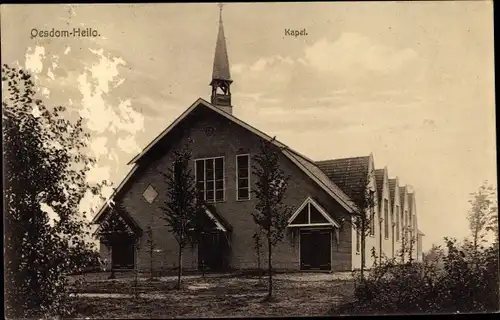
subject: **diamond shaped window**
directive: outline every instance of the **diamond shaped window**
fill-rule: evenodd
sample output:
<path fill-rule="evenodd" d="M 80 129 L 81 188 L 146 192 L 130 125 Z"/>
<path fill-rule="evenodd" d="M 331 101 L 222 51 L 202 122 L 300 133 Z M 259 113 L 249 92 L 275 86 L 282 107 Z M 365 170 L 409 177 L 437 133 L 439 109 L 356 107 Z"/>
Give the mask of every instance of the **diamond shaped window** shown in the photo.
<path fill-rule="evenodd" d="M 143 196 L 147 202 L 151 204 L 157 197 L 158 195 L 158 193 L 150 183 L 146 189 L 143 194 Z"/>

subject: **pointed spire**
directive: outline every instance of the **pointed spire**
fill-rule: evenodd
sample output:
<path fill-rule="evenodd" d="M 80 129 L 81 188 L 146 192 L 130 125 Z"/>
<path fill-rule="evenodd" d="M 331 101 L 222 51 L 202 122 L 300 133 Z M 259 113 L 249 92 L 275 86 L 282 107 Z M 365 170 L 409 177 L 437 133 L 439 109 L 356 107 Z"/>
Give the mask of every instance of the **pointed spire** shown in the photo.
<path fill-rule="evenodd" d="M 229 63 L 223 25 L 222 18 L 222 10 L 223 4 L 219 4 L 220 11 L 219 22 L 219 28 L 217 40 L 216 44 L 214 60 L 213 69 L 212 80 L 222 80 L 231 81 Z"/>

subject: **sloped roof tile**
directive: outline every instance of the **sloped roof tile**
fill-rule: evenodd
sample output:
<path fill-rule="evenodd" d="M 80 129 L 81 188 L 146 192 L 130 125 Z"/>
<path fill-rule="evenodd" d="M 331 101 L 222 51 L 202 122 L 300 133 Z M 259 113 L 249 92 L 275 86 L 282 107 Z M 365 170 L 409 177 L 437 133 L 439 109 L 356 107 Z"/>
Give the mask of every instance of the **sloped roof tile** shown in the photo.
<path fill-rule="evenodd" d="M 401 186 L 399 187 L 400 199 L 401 207 L 402 209 L 400 210 L 403 210 L 404 206 L 405 194 L 406 190 L 406 186 Z"/>
<path fill-rule="evenodd" d="M 408 196 L 408 206 L 411 210 L 413 204 L 414 198 L 414 193 L 411 192 L 411 194 L 409 191 Z"/>
<path fill-rule="evenodd" d="M 378 196 L 379 198 L 379 202 L 381 201 L 383 194 L 383 186 L 385 171 L 385 169 L 376 169 L 375 172 L 375 178 Z"/>
<path fill-rule="evenodd" d="M 395 192 L 397 179 L 395 178 L 393 179 L 389 179 L 389 191 L 390 195 L 391 203 L 394 203 L 395 199 Z"/>
<path fill-rule="evenodd" d="M 361 157 L 344 158 L 340 159 L 324 160 L 315 162 L 318 168 L 352 199 L 358 199 L 364 192 L 368 176 L 370 156 L 363 156 Z"/>

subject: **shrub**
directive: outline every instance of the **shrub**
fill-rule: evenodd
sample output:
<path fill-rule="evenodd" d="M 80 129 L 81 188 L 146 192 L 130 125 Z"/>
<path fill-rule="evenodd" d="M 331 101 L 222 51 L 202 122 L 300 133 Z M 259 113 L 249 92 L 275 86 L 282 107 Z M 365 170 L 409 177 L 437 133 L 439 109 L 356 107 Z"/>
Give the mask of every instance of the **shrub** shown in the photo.
<path fill-rule="evenodd" d="M 349 313 L 381 313 L 388 314 L 392 313 L 405 314 L 437 312 L 452 313 L 482 312 L 495 311 L 499 309 L 498 264 L 498 245 L 477 251 L 472 251 L 468 244 L 458 245 L 455 239 L 445 239 L 447 252 L 443 258 L 443 264 L 439 265 L 439 257 L 433 260 L 429 259 L 423 262 L 408 262 L 401 264 L 393 259 L 386 259 L 374 266 L 366 278 L 355 277 L 356 287 L 354 296 L 355 300 L 344 312 Z"/>
<path fill-rule="evenodd" d="M 84 131 L 83 117 L 74 122 L 67 119 L 69 112 L 64 106 L 49 107 L 36 97 L 35 82 L 27 71 L 2 64 L 2 122 L 4 150 L 4 257 L 5 314 L 7 318 L 49 318 L 68 315 L 71 311 L 71 305 L 68 299 L 68 280 L 66 275 L 81 271 L 92 257 L 92 244 L 88 242 L 91 229 L 85 214 L 79 211 L 79 205 L 86 194 L 99 195 L 104 182 L 96 184 L 87 182 L 87 174 L 97 161 L 87 154 L 89 134 Z M 50 215 L 44 207 L 54 212 Z"/>

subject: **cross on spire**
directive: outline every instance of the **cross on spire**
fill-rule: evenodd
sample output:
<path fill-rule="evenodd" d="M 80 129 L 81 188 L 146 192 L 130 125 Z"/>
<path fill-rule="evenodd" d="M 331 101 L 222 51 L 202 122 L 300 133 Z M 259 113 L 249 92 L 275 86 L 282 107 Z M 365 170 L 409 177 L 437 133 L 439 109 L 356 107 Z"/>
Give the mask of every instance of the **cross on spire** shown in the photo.
<path fill-rule="evenodd" d="M 220 11 L 219 21 L 222 21 L 222 12 L 224 4 L 222 3 L 220 3 L 218 4 Z"/>

